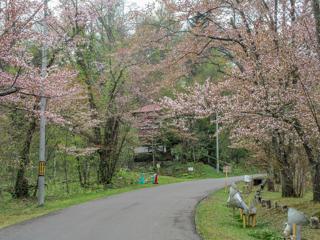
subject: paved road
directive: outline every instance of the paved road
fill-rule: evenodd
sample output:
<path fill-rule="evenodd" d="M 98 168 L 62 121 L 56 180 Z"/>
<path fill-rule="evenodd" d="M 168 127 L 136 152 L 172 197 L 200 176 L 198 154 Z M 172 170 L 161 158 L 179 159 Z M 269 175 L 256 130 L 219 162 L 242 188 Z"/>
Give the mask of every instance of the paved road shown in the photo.
<path fill-rule="evenodd" d="M 194 216 L 194 210 L 197 203 L 210 192 L 218 189 L 224 186 L 224 179 L 209 179 L 161 186 L 154 188 L 149 188 L 121 194 L 71 207 L 61 211 L 51 214 L 4 229 L 0 230 L 0 240 L 200 240 L 199 236 L 195 233 Z M 229 182 L 239 180 L 240 176 L 236 178 L 230 178 Z"/>

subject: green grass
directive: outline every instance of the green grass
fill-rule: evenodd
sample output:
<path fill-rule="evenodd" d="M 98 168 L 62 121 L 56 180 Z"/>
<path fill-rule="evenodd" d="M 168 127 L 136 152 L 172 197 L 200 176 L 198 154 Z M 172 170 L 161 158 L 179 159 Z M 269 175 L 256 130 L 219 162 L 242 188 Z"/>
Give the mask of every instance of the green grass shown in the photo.
<path fill-rule="evenodd" d="M 231 176 L 251 175 L 258 174 L 256 173 L 261 173 L 261 171 L 253 166 L 247 164 L 242 163 L 238 164 L 234 164 L 230 167 L 232 167 L 232 171 L 230 175 Z"/>
<path fill-rule="evenodd" d="M 269 192 L 265 191 L 262 195 L 264 199 L 272 200 L 273 204 L 276 200 L 280 205 L 286 205 L 289 207 L 295 208 L 303 212 L 309 216 L 316 215 L 320 218 L 320 203 L 314 203 L 312 200 L 312 192 L 308 191 L 303 198 L 282 198 L 280 192 Z M 287 217 L 287 213 L 283 212 L 278 209 L 272 209 L 268 210 L 264 208 L 259 207 L 258 210 L 260 213 L 258 216 L 258 222 L 263 220 L 270 225 L 270 228 L 278 232 L 283 232 L 283 223 L 286 222 Z M 312 229 L 307 226 L 302 228 L 302 235 L 303 239 L 312 240 L 316 240 L 320 239 L 320 229 Z"/>
<path fill-rule="evenodd" d="M 214 168 L 208 165 L 201 163 L 187 162 L 189 163 L 184 163 L 166 162 L 168 163 L 163 163 L 161 167 L 160 172 L 165 175 L 168 175 L 180 178 L 191 179 L 196 179 L 215 178 L 219 178 L 224 177 L 224 173 L 217 173 Z M 194 171 L 189 173 L 188 168 L 189 167 L 193 167 Z"/>
<path fill-rule="evenodd" d="M 281 239 L 279 235 L 274 231 L 269 229 L 267 223 L 262 221 L 258 221 L 256 228 L 251 228 L 249 227 L 244 229 L 242 226 L 242 222 L 240 219 L 238 210 L 236 211 L 234 217 L 232 209 L 226 207 L 226 202 L 228 195 L 223 188 L 208 197 L 208 198 L 199 203 L 196 210 L 196 222 L 197 230 L 204 240 L 251 240 L 255 239 L 272 240 Z"/>
<path fill-rule="evenodd" d="M 36 199 L 20 200 L 15 200 L 8 196 L 1 200 L 0 201 L 0 228 L 1 228 L 46 214 L 52 212 L 74 205 L 106 197 L 117 194 L 139 189 L 158 186 L 149 183 L 144 185 L 134 184 L 130 185 L 126 187 L 117 188 L 113 189 L 107 189 L 105 190 L 97 188 L 96 190 L 88 189 L 84 192 L 67 195 L 58 195 L 58 197 L 51 196 L 47 196 L 46 203 L 44 207 L 38 207 Z M 165 176 L 160 176 L 159 181 L 159 185 L 174 183 L 180 182 L 187 181 L 187 179 L 181 179 Z"/>
<path fill-rule="evenodd" d="M 164 175 L 166 175 L 191 179 L 217 178 L 225 177 L 223 173 L 217 173 L 215 169 L 211 166 L 200 162 L 196 162 L 178 163 L 173 161 L 167 162 L 162 163 L 160 171 Z M 242 175 L 255 174 L 259 172 L 258 170 L 253 168 L 249 166 L 241 165 L 233 165 L 231 174 L 228 176 L 238 176 Z M 194 172 L 188 172 L 188 167 L 194 167 Z"/>
<path fill-rule="evenodd" d="M 199 204 L 196 211 L 196 223 L 198 231 L 204 240 L 230 240 L 249 240 L 253 239 L 270 240 L 280 240 L 284 224 L 287 220 L 287 213 L 282 211 L 279 209 L 270 209 L 262 208 L 259 204 L 257 207 L 257 227 L 243 229 L 238 210 L 234 217 L 231 209 L 227 208 L 226 203 L 228 195 L 224 190 L 219 190 L 211 195 Z M 303 198 L 282 198 L 280 192 L 270 192 L 264 191 L 262 194 L 263 199 L 273 200 L 272 202 L 276 201 L 280 204 L 295 208 L 307 214 L 309 217 L 314 214 L 320 215 L 320 203 L 316 204 L 311 201 L 312 197 L 311 192 L 307 192 Z M 308 226 L 302 227 L 302 239 L 311 240 L 315 240 L 320 239 L 320 230 L 312 229 Z M 251 194 L 247 195 L 243 194 L 244 199 L 248 205 L 253 200 L 255 189 Z M 241 183 L 239 188 L 242 189 Z"/>

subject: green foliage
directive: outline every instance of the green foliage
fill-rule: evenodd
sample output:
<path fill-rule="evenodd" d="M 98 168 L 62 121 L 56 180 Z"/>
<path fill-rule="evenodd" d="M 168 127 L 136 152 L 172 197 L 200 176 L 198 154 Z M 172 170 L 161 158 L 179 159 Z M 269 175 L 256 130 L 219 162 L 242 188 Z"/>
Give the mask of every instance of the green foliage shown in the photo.
<path fill-rule="evenodd" d="M 188 130 L 183 130 L 175 128 L 175 126 L 169 122 L 162 127 L 159 139 L 159 142 L 167 147 L 167 151 L 171 153 L 173 159 L 177 161 L 186 162 L 190 161 L 199 162 L 203 162 L 215 166 L 216 160 L 216 139 L 215 135 L 216 131 L 216 126 L 214 122 L 211 118 L 205 118 L 201 119 L 191 119 L 188 123 Z M 248 151 L 244 149 L 230 148 L 231 143 L 229 137 L 229 132 L 227 128 L 219 133 L 219 154 L 221 166 L 227 163 L 232 165 L 238 165 L 246 159 L 249 155 Z"/>
<path fill-rule="evenodd" d="M 268 240 L 281 240 L 284 238 L 281 235 L 273 231 L 266 229 L 262 229 L 264 230 L 256 230 L 248 234 L 250 236 L 254 237 L 255 239 Z"/>
<path fill-rule="evenodd" d="M 127 169 L 120 168 L 117 172 L 114 177 L 114 182 L 113 187 L 123 187 L 132 185 L 137 183 L 137 179 L 139 178 L 139 174 L 135 172 L 133 172 Z"/>
<path fill-rule="evenodd" d="M 308 216 L 311 216 L 316 213 L 320 211 L 320 203 L 312 202 L 313 195 L 311 189 L 308 189 L 305 193 L 303 197 L 299 198 L 292 197 L 288 198 L 281 198 L 281 192 L 272 192 L 266 191 L 262 192 L 262 198 L 265 199 L 271 200 L 272 202 L 276 202 L 280 205 L 285 205 L 289 207 L 295 208 L 304 213 Z M 287 220 L 287 212 L 282 211 L 278 209 L 269 209 L 263 208 L 259 206 L 258 211 L 259 213 L 258 217 L 258 221 L 263 221 L 268 225 L 269 229 L 273 230 L 279 233 L 283 232 L 283 225 Z M 307 239 L 309 240 L 318 239 L 319 233 L 319 229 L 312 229 L 308 226 L 304 226 L 302 229 L 302 239 Z M 279 189 L 281 187 L 278 185 L 276 185 L 276 189 Z"/>
<path fill-rule="evenodd" d="M 196 210 L 196 226 L 198 231 L 204 240 L 218 240 L 222 239 L 231 240 L 252 240 L 257 239 L 274 240 L 278 239 L 279 234 L 272 230 L 264 223 L 258 221 L 256 228 L 243 228 L 238 212 L 233 216 L 232 210 L 226 206 L 226 202 L 228 197 L 228 193 L 223 189 L 216 192 L 211 195 L 206 199 L 201 202 L 198 206 Z M 262 238 L 256 238 L 261 236 Z M 264 237 L 270 237 L 268 238 L 263 238 Z"/>
<path fill-rule="evenodd" d="M 176 177 L 190 179 L 196 179 L 213 178 L 217 178 L 225 176 L 221 173 L 217 173 L 215 169 L 208 165 L 201 163 L 190 162 L 186 163 L 170 162 L 163 162 L 161 166 L 160 172 L 162 174 Z M 193 167 L 194 171 L 190 172 L 188 171 L 188 167 Z"/>
<path fill-rule="evenodd" d="M 222 239 L 247 240 L 255 239 L 268 240 L 279 240 L 284 238 L 281 235 L 283 229 L 283 225 L 287 220 L 287 213 L 279 209 L 266 209 L 257 204 L 257 225 L 254 229 L 249 227 L 244 229 L 237 210 L 233 216 L 232 209 L 226 207 L 226 202 L 229 194 L 223 190 L 219 190 L 200 203 L 197 208 L 196 215 L 196 220 L 197 228 L 204 240 L 218 240 Z M 303 198 L 282 198 L 280 192 L 274 192 L 262 191 L 262 198 L 278 202 L 278 204 L 296 208 L 310 216 L 318 209 L 320 209 L 320 204 L 318 203 L 311 202 L 312 196 L 312 192 L 309 190 Z M 308 226 L 302 227 L 302 239 L 318 239 L 318 230 L 309 228 Z M 243 194 L 244 199 L 248 204 L 254 197 L 255 191 L 257 187 L 249 194 Z M 243 184 L 239 184 L 239 188 L 242 189 Z"/>

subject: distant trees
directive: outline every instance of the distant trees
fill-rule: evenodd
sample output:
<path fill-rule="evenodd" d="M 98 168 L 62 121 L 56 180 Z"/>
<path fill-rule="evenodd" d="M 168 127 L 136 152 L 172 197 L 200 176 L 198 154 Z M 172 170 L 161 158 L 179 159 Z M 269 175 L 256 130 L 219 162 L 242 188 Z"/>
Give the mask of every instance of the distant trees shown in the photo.
<path fill-rule="evenodd" d="M 174 161 L 183 162 L 187 162 L 191 161 L 196 162 L 202 162 L 215 167 L 216 165 L 216 151 L 218 150 L 216 147 L 216 135 L 217 133 L 215 124 L 213 124 L 214 119 L 212 116 L 199 119 L 191 115 L 186 116 L 182 114 L 178 114 L 169 117 L 162 125 L 160 136 L 158 138 L 161 144 L 165 145 L 167 150 L 171 155 Z M 220 147 L 219 152 L 220 156 L 221 170 L 223 165 L 227 164 L 236 165 L 244 162 L 249 156 L 246 150 L 241 148 L 231 146 L 228 129 L 226 129 L 219 133 L 220 140 L 219 141 Z"/>

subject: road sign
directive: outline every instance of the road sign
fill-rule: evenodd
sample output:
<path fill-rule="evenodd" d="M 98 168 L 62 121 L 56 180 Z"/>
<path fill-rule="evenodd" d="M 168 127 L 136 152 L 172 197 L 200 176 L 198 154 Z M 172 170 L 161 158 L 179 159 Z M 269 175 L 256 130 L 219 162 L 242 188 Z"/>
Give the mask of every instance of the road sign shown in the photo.
<path fill-rule="evenodd" d="M 223 172 L 226 173 L 231 173 L 231 166 L 227 165 L 226 164 L 223 168 Z"/>
<path fill-rule="evenodd" d="M 194 170 L 194 168 L 192 167 L 188 167 L 188 172 L 193 172 Z"/>
<path fill-rule="evenodd" d="M 253 181 L 252 176 L 248 175 L 245 175 L 244 178 L 244 182 L 247 183 L 251 183 Z"/>

